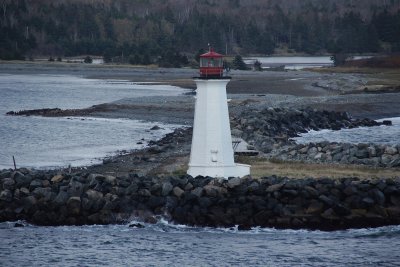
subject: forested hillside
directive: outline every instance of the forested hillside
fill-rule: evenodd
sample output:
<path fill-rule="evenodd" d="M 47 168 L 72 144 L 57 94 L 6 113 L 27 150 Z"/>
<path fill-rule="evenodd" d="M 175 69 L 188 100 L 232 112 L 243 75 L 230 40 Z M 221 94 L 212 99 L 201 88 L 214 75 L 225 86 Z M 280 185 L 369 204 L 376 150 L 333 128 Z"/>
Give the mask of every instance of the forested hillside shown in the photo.
<path fill-rule="evenodd" d="M 58 57 L 81 55 L 99 55 L 108 60 L 145 64 L 156 62 L 166 65 L 170 64 L 179 65 L 186 62 L 185 54 L 193 55 L 210 43 L 219 51 L 230 54 L 272 54 L 277 51 L 312 54 L 323 53 L 354 53 L 393 52 L 400 51 L 400 0 L 0 0 L 0 59 L 17 59 L 28 58 L 40 55 Z"/>

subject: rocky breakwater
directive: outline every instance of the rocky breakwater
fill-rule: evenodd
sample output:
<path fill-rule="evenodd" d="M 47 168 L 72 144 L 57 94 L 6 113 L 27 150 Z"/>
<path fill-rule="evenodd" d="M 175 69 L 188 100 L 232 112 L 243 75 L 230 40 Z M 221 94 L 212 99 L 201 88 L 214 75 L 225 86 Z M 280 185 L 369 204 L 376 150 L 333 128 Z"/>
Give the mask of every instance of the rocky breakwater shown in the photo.
<path fill-rule="evenodd" d="M 391 121 L 385 121 L 381 123 L 370 119 L 352 119 L 350 115 L 346 112 L 322 111 L 310 108 L 301 109 L 301 110 L 290 108 L 269 108 L 262 110 L 247 110 L 241 113 L 241 116 L 231 119 L 232 134 L 245 140 L 250 144 L 255 146 L 259 150 L 268 153 L 275 149 L 280 148 L 281 146 L 295 143 L 289 138 L 297 137 L 299 133 L 305 133 L 310 130 L 330 129 L 337 130 L 344 128 L 352 128 L 364 126 L 377 126 L 382 124 L 391 125 Z"/>
<path fill-rule="evenodd" d="M 172 222 L 183 224 L 200 226 L 227 227 L 238 225 L 241 230 L 257 226 L 287 228 L 303 228 L 329 230 L 342 229 L 353 227 L 365 227 L 400 224 L 400 179 L 360 180 L 356 178 L 333 179 L 291 179 L 272 176 L 258 179 L 248 178 L 232 178 L 228 180 L 185 176 L 164 178 L 152 177 L 140 177 L 135 174 L 118 177 L 90 173 L 61 173 L 54 171 L 32 171 L 21 169 L 17 171 L 6 170 L 0 171 L 0 221 L 24 220 L 39 225 L 70 225 L 124 223 L 136 219 L 151 223 L 162 217 Z"/>
<path fill-rule="evenodd" d="M 321 142 L 319 143 L 315 143 L 301 144 L 287 147 L 276 153 L 273 157 L 283 160 L 291 160 L 307 162 L 322 162 L 331 163 L 352 164 L 367 165 L 377 167 L 387 167 L 391 168 L 396 167 L 400 167 L 400 145 L 389 145 L 367 144 L 362 143 L 358 144 L 338 143 Z"/>

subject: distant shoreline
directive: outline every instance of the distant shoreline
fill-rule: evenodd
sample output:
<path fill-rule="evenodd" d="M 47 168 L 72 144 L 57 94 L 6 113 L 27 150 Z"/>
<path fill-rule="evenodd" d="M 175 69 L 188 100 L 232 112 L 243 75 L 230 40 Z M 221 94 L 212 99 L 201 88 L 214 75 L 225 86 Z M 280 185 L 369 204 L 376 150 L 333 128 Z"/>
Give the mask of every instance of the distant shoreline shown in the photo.
<path fill-rule="evenodd" d="M 233 80 L 228 84 L 229 110 L 231 117 L 238 117 L 244 111 L 250 109 L 260 110 L 269 107 L 282 107 L 303 108 L 307 106 L 324 110 L 348 112 L 355 118 L 367 118 L 377 119 L 393 117 L 400 117 L 400 111 L 398 107 L 400 100 L 400 93 L 385 93 L 367 94 L 362 92 L 357 94 L 343 94 L 359 89 L 369 83 L 382 83 L 393 80 L 392 76 L 387 77 L 381 74 L 337 73 L 329 73 L 305 71 L 266 72 L 244 71 L 232 71 Z M 138 68 L 115 66 L 92 66 L 84 64 L 59 65 L 51 63 L 41 64 L 23 64 L 8 64 L 0 65 L 0 73 L 7 74 L 27 74 L 31 75 L 40 74 L 81 76 L 89 78 L 127 80 L 135 82 L 155 82 L 189 88 L 195 88 L 192 78 L 198 70 L 188 69 Z M 194 98 L 190 95 L 175 96 L 149 97 L 123 99 L 112 103 L 106 103 L 78 110 L 73 114 L 67 115 L 100 117 L 109 118 L 122 118 L 185 125 L 189 126 L 192 124 L 194 108 Z M 110 171 L 114 168 L 112 164 L 94 168 L 105 172 Z M 185 153 L 176 155 L 176 159 L 185 160 Z M 114 159 L 118 162 L 130 157 L 122 156 Z M 150 162 L 148 163 L 153 166 L 158 165 Z M 381 81 L 376 81 L 378 77 Z"/>

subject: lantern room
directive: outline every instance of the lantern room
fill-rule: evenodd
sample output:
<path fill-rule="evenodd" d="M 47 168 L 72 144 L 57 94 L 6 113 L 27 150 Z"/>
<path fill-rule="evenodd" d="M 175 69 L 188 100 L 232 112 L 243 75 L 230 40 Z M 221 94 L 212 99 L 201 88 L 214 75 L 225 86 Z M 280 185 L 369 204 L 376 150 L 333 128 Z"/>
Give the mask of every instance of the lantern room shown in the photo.
<path fill-rule="evenodd" d="M 223 57 L 222 55 L 215 52 L 214 52 L 212 48 L 210 48 L 209 52 L 208 52 L 204 54 L 200 55 L 200 77 L 203 78 L 219 78 L 223 76 Z"/>

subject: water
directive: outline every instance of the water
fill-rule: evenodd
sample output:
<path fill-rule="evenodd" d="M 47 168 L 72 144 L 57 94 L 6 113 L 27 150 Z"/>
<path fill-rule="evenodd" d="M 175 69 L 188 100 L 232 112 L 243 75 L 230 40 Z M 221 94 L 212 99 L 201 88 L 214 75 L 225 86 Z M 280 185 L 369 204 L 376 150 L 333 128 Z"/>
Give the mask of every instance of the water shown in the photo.
<path fill-rule="evenodd" d="M 385 144 L 396 145 L 400 144 L 400 117 L 396 117 L 394 118 L 389 118 L 384 120 L 391 120 L 393 125 L 389 126 L 364 127 L 349 129 L 343 129 L 336 131 L 324 129 L 325 130 L 316 131 L 312 130 L 306 133 L 300 135 L 300 137 L 292 138 L 297 143 L 301 143 L 320 142 L 327 141 L 331 142 L 352 143 L 356 144 L 359 143 L 366 143 Z"/>
<path fill-rule="evenodd" d="M 0 266 L 7 266 L 361 266 L 397 266 L 400 261 L 400 226 L 393 226 L 371 229 L 365 229 L 329 232 L 298 230 L 255 229 L 248 231 L 239 231 L 235 229 L 221 229 L 199 228 L 171 225 L 161 220 L 157 225 L 147 225 L 143 229 L 131 228 L 126 225 L 50 227 L 27 226 L 22 228 L 13 227 L 14 223 L 0 223 Z"/>
<path fill-rule="evenodd" d="M 281 56 L 283 57 L 258 57 L 244 58 L 245 63 L 250 65 L 254 64 L 255 60 L 257 60 L 262 63 L 262 67 L 268 69 L 268 68 L 279 67 L 283 65 L 285 66 L 285 69 L 296 70 L 307 68 L 313 68 L 333 66 L 333 62 L 329 56 L 299 56 L 287 57 Z"/>
<path fill-rule="evenodd" d="M 144 145 L 136 144 L 143 139 L 147 141 L 157 139 L 180 125 L 165 125 L 156 123 L 163 129 L 156 131 L 149 130 L 155 123 L 149 123 L 132 120 L 91 118 L 50 118 L 38 117 L 6 116 L 5 112 L 28 109 L 51 108 L 57 107 L 62 109 L 85 108 L 96 104 L 107 103 L 126 98 L 148 96 L 179 95 L 186 91 L 181 88 L 163 85 L 138 84 L 125 81 L 87 79 L 80 77 L 65 75 L 18 75 L 0 74 L 0 169 L 13 167 L 12 156 L 15 156 L 18 167 L 51 168 L 56 167 L 79 166 L 99 163 L 103 157 L 114 154 L 119 150 L 128 150 L 142 147 Z"/>

